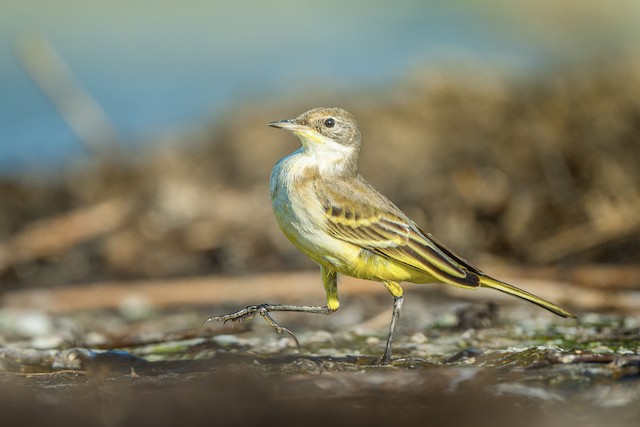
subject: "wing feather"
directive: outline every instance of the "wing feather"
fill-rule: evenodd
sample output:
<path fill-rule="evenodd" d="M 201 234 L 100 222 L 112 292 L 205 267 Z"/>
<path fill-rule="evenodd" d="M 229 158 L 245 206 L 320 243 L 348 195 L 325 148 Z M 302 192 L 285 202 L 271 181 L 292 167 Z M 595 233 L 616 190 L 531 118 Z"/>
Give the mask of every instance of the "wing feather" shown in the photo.
<path fill-rule="evenodd" d="M 337 183 L 325 181 L 316 183 L 316 193 L 324 208 L 329 232 L 335 238 L 352 243 L 365 249 L 427 273 L 445 282 L 467 287 L 476 287 L 480 285 L 476 274 L 477 270 L 438 242 L 432 240 L 424 233 L 398 208 L 359 176 L 354 181 Z"/>

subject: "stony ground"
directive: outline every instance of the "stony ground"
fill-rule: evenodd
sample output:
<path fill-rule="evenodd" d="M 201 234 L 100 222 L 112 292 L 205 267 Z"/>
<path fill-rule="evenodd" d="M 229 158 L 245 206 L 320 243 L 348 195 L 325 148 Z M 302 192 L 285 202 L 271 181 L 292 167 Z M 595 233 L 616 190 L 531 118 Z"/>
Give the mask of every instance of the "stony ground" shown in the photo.
<path fill-rule="evenodd" d="M 376 359 L 382 353 L 391 305 L 390 297 L 383 292 L 362 293 L 347 281 L 341 310 L 331 316 L 280 314 L 276 318 L 295 333 L 300 343 L 300 353 L 289 336 L 279 335 L 259 318 L 235 325 L 201 324 L 208 316 L 240 308 L 236 303 L 155 306 L 140 293 L 112 308 L 105 297 L 103 308 L 57 311 L 53 294 L 49 295 L 49 310 L 38 310 L 34 295 L 21 295 L 23 303 L 0 309 L 3 347 L 0 351 L 0 409 L 10 426 L 37 423 L 49 425 L 281 425 L 318 424 L 378 425 L 402 422 L 419 422 L 426 425 L 549 425 L 597 425 L 615 421 L 616 426 L 636 425 L 640 417 L 640 319 L 632 314 L 579 313 L 579 320 L 563 320 L 517 300 L 492 300 L 493 293 L 484 294 L 482 299 L 453 298 L 437 287 L 409 289 L 397 339 L 393 366 L 376 366 Z M 73 290 L 84 296 L 105 290 L 97 287 Z"/>

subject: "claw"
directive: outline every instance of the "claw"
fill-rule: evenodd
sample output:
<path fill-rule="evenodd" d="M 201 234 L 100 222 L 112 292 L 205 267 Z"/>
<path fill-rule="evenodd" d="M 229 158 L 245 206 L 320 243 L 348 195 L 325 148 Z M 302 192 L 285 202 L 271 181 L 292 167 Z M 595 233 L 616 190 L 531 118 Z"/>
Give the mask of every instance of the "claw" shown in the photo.
<path fill-rule="evenodd" d="M 287 328 L 280 325 L 268 314 L 268 310 L 264 307 L 260 307 L 258 311 L 260 315 L 264 318 L 267 323 L 275 329 L 277 333 L 281 333 L 285 332 L 293 339 L 297 347 L 298 353 L 301 354 L 301 349 L 300 344 L 297 338 L 292 331 Z"/>
<path fill-rule="evenodd" d="M 258 312 L 262 309 L 264 309 L 263 305 L 256 305 L 252 306 L 249 306 L 236 312 L 220 316 L 212 316 L 205 320 L 202 325 L 214 320 L 219 322 L 223 322 L 223 325 L 229 321 L 234 322 L 238 321 L 239 322 L 252 319 L 255 315 Z"/>
<path fill-rule="evenodd" d="M 301 353 L 301 347 L 297 338 L 291 330 L 278 324 L 269 314 L 269 304 L 262 304 L 260 305 L 255 305 L 246 307 L 236 312 L 220 316 L 211 316 L 203 322 L 203 326 L 209 322 L 214 320 L 219 322 L 223 322 L 223 325 L 230 321 L 233 323 L 240 322 L 254 318 L 256 314 L 260 314 L 270 326 L 274 328 L 277 333 L 287 333 L 294 341 L 297 347 L 298 353 Z"/>

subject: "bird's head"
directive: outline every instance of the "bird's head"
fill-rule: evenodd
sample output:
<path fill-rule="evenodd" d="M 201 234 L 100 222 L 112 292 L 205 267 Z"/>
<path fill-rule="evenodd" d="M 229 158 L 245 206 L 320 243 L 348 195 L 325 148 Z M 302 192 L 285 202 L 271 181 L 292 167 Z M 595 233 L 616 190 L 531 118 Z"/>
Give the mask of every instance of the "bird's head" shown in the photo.
<path fill-rule="evenodd" d="M 308 111 L 293 119 L 282 120 L 269 123 L 270 126 L 291 131 L 301 140 L 304 153 L 315 157 L 319 167 L 325 170 L 332 167 L 338 172 L 357 173 L 357 163 L 362 142 L 361 135 L 355 118 L 348 112 L 340 108 L 319 107 Z"/>

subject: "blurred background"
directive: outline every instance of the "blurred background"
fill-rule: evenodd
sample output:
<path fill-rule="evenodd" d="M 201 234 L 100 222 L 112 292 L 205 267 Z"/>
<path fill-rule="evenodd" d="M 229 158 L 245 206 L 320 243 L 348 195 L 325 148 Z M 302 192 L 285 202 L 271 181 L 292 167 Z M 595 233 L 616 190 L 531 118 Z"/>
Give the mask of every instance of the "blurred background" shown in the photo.
<path fill-rule="evenodd" d="M 0 413 L 15 424 L 106 425 L 173 425 L 175 420 L 191 425 L 271 419 L 329 423 L 410 419 L 483 420 L 486 425 L 596 425 L 605 418 L 617 425 L 638 425 L 640 324 L 640 1 L 544 0 L 521 2 L 510 0 L 305 1 L 137 0 L 7 0 L 0 2 Z M 358 118 L 364 138 L 360 172 L 426 230 L 481 269 L 556 302 L 579 315 L 579 321 L 559 319 L 530 304 L 500 298 L 499 292 L 464 292 L 449 286 L 408 286 L 393 355 L 409 357 L 392 368 L 370 367 L 373 357 L 382 354 L 391 308 L 390 296 L 380 284 L 344 278 L 341 287 L 341 310 L 333 316 L 282 315 L 282 323 L 297 334 L 301 349 L 258 319 L 232 326 L 202 325 L 204 319 L 256 303 L 322 304 L 324 296 L 317 268 L 281 234 L 271 211 L 268 177 L 275 162 L 300 146 L 296 137 L 265 125 L 321 105 L 345 107 Z"/>
<path fill-rule="evenodd" d="M 524 2 L 501 0 L 322 2 L 275 0 L 270 2 L 206 0 L 171 1 L 25 0 L 2 3 L 0 24 L 0 291 L 29 287 L 51 287 L 101 281 L 311 269 L 313 265 L 281 235 L 272 216 L 267 190 L 271 165 L 299 145 L 293 136 L 265 127 L 269 121 L 292 117 L 317 105 L 342 106 L 358 117 L 365 141 L 360 172 L 425 228 L 465 257 L 480 265 L 571 266 L 596 263 L 619 264 L 640 262 L 640 28 L 640 4 L 633 0 L 606 2 L 575 0 Z"/>

